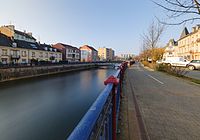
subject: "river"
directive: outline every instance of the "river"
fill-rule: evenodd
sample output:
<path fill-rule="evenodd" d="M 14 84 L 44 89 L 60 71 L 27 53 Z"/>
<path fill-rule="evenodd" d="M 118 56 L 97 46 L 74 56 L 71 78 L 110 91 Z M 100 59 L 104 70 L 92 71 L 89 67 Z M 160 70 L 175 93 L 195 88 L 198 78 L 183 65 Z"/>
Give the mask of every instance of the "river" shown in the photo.
<path fill-rule="evenodd" d="M 95 100 L 104 88 L 103 82 L 109 75 L 113 74 L 117 71 L 113 69 L 93 69 L 91 70 L 79 71 L 62 74 L 46 77 L 29 79 L 25 80 L 17 81 L 5 84 L 0 86 L 0 140 L 65 140 L 73 129 L 84 115 L 91 105 Z"/>

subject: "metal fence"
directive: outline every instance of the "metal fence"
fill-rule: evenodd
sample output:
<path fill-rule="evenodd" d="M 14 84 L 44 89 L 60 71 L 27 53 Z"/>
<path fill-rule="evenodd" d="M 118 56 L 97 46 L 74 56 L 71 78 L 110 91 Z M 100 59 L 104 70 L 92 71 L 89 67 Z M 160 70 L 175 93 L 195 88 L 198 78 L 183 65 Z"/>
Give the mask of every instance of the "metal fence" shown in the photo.
<path fill-rule="evenodd" d="M 79 123 L 75 128 L 68 138 L 68 140 L 116 140 L 117 129 L 117 125 L 119 113 L 120 103 L 121 93 L 122 83 L 124 75 L 125 70 L 127 67 L 127 63 L 125 62 L 119 66 L 119 69 L 114 76 L 110 76 L 104 83 L 106 86 L 99 96 Z"/>

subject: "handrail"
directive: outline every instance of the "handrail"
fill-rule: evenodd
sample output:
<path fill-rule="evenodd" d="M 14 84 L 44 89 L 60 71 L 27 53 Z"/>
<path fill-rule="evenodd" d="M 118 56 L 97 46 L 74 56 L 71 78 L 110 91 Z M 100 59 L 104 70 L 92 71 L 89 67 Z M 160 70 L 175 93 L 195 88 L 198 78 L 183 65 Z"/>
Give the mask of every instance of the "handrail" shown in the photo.
<path fill-rule="evenodd" d="M 89 137 L 94 126 L 96 122 L 106 101 L 111 91 L 112 90 L 113 84 L 108 84 L 104 90 L 101 93 L 97 99 L 93 104 L 85 115 L 76 127 L 73 132 L 69 137 L 68 140 L 87 140 Z"/>
<path fill-rule="evenodd" d="M 110 76 L 103 84 L 107 84 L 105 88 L 100 94 L 96 100 L 75 128 L 68 138 L 68 140 L 80 140 L 99 139 L 103 139 L 116 140 L 117 125 L 116 127 L 116 125 L 118 121 L 118 117 L 120 102 L 121 92 L 121 88 L 124 72 L 127 66 L 127 63 L 122 63 L 119 67 L 119 69 L 115 74 L 114 76 Z M 119 80 L 116 79 L 119 78 Z"/>

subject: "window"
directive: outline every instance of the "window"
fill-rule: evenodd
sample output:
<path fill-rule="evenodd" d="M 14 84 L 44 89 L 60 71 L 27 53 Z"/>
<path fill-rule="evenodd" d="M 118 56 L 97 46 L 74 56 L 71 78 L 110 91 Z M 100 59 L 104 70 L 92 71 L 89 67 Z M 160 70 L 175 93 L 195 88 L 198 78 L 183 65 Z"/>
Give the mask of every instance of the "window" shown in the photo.
<path fill-rule="evenodd" d="M 26 57 L 26 51 L 22 51 L 22 57 Z"/>
<path fill-rule="evenodd" d="M 7 64 L 8 63 L 8 59 L 6 58 L 2 58 L 2 62 L 3 64 Z"/>
<path fill-rule="evenodd" d="M 43 57 L 43 52 L 40 52 L 40 53 L 39 57 Z"/>
<path fill-rule="evenodd" d="M 2 49 L 2 55 L 8 55 L 8 53 L 7 49 Z"/>
<path fill-rule="evenodd" d="M 45 53 L 45 58 L 48 58 L 48 53 Z"/>
<path fill-rule="evenodd" d="M 26 59 L 22 59 L 22 63 L 27 63 Z"/>
<path fill-rule="evenodd" d="M 34 44 L 30 44 L 33 49 L 37 49 L 37 46 Z"/>
<path fill-rule="evenodd" d="M 35 57 L 35 52 L 32 52 L 32 57 Z"/>

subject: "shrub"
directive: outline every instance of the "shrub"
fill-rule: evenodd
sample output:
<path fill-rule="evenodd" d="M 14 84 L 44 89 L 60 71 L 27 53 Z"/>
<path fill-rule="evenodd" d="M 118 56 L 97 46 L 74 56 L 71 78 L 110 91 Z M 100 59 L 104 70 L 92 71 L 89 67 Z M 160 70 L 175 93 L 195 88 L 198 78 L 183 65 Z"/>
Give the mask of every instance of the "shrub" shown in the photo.
<path fill-rule="evenodd" d="M 159 71 L 167 72 L 168 73 L 176 76 L 181 77 L 185 76 L 189 71 L 188 72 L 185 68 L 176 66 L 169 66 L 165 64 L 160 64 L 158 65 L 157 65 L 156 69 Z"/>
<path fill-rule="evenodd" d="M 144 66 L 148 66 L 149 64 L 149 62 L 147 61 L 142 61 L 142 63 Z"/>

